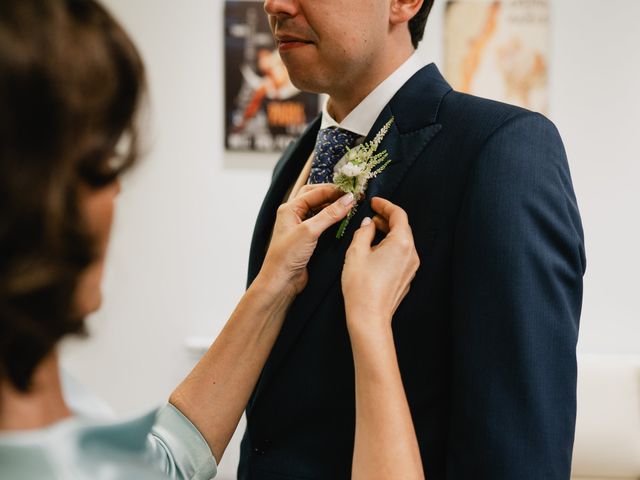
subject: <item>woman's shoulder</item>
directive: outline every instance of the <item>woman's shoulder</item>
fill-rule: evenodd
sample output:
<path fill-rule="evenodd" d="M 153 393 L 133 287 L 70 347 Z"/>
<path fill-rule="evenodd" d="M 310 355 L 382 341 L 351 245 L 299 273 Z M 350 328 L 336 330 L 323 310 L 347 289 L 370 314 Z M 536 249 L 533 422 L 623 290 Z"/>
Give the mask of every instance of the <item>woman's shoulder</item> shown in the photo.
<path fill-rule="evenodd" d="M 128 420 L 119 422 L 90 420 L 79 417 L 71 417 L 46 428 L 32 431 L 0 434 L 0 470 L 2 478 L 34 479 L 38 478 L 67 479 L 123 479 L 134 478 L 144 480 L 167 479 L 159 471 L 151 468 L 144 454 L 148 448 L 148 437 L 156 420 L 157 412 L 153 411 L 147 414 Z"/>

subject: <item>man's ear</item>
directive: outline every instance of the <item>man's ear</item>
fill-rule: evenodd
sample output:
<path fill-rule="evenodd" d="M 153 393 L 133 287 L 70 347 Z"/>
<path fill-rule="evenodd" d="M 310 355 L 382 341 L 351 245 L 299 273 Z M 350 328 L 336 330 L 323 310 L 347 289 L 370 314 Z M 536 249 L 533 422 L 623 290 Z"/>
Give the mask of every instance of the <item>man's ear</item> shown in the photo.
<path fill-rule="evenodd" d="M 406 23 L 417 14 L 425 0 L 391 0 L 390 11 L 390 17 L 389 19 L 390 23 L 395 25 L 399 24 Z"/>

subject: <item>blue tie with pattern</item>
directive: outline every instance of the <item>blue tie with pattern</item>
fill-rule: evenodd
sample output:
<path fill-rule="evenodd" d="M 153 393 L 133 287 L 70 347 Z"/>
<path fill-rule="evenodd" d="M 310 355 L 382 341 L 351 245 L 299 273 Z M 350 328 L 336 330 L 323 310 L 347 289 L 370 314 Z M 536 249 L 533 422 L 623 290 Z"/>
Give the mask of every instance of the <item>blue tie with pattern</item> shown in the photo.
<path fill-rule="evenodd" d="M 355 144 L 360 135 L 337 127 L 330 127 L 320 130 L 317 137 L 309 180 L 308 184 L 329 183 L 333 183 L 333 171 L 335 166 L 338 162 L 347 152 L 347 147 L 352 148 Z"/>

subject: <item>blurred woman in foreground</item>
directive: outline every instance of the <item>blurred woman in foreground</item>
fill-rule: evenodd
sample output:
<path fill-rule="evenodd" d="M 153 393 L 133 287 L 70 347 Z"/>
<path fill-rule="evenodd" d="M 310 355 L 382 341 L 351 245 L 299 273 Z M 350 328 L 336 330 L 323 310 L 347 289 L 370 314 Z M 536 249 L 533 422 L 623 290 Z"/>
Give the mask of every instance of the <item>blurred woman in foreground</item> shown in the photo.
<path fill-rule="evenodd" d="M 186 478 L 207 479 L 213 477 L 281 327 L 288 307 L 307 282 L 306 266 L 322 232 L 345 217 L 355 201 L 329 185 L 308 186 L 279 209 L 271 243 L 260 274 L 243 297 L 219 337 L 163 407 L 141 418 L 121 423 L 103 423 L 73 415 L 62 397 L 56 348 L 63 337 L 84 332 L 84 318 L 101 306 L 100 285 L 120 176 L 135 163 L 137 155 L 136 117 L 144 84 L 144 67 L 132 42 L 111 16 L 93 0 L 3 0 L 0 4 L 0 288 L 0 478 Z M 357 417 L 353 478 L 388 478 L 391 470 L 398 479 L 422 478 L 422 464 L 397 365 L 390 325 L 393 313 L 407 291 L 419 263 L 405 213 L 389 202 L 374 198 L 375 221 L 367 219 L 355 235 L 343 270 L 343 290 L 356 369 Z M 379 245 L 372 247 L 376 226 L 388 234 Z"/>

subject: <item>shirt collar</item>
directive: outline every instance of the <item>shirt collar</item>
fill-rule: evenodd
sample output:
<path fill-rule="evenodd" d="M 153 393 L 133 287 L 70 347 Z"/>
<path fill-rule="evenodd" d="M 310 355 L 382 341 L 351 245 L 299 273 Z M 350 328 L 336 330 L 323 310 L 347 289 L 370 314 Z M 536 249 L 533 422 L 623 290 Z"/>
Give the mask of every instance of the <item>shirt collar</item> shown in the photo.
<path fill-rule="evenodd" d="M 367 135 L 378 117 L 384 108 L 403 85 L 418 71 L 426 64 L 422 60 L 415 51 L 403 64 L 381 83 L 345 117 L 343 121 L 339 123 L 330 115 L 327 109 L 328 101 L 324 103 L 322 114 L 321 129 L 332 127 L 338 127 L 358 134 L 364 137 Z"/>

